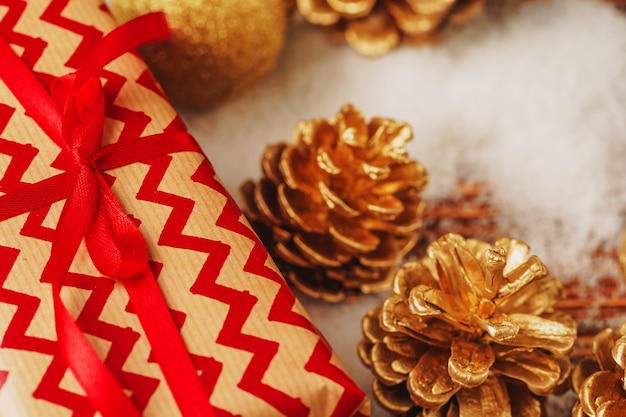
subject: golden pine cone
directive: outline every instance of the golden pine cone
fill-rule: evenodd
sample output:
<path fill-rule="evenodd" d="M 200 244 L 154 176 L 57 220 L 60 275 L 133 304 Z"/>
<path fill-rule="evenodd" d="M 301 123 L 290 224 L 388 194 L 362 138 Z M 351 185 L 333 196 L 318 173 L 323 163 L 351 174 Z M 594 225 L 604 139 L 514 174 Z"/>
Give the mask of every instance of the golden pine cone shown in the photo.
<path fill-rule="evenodd" d="M 351 105 L 346 105 L 330 120 L 316 119 L 300 123 L 295 127 L 292 144 L 280 143 L 266 147 L 262 163 L 264 177 L 256 184 L 249 180 L 241 188 L 244 211 L 290 281 L 303 292 L 311 296 L 334 302 L 363 293 L 380 291 L 390 286 L 393 270 L 401 257 L 409 251 L 417 241 L 423 207 L 420 193 L 428 179 L 423 166 L 409 158 L 404 144 L 412 138 L 412 132 L 408 124 L 384 118 L 372 118 L 368 124 L 361 112 Z"/>
<path fill-rule="evenodd" d="M 623 417 L 626 413 L 626 320 L 616 329 L 607 328 L 594 337 L 593 348 L 595 360 L 590 359 L 584 360 L 577 365 L 572 374 L 572 385 L 579 398 L 572 411 L 572 417 Z"/>
<path fill-rule="evenodd" d="M 373 391 L 380 404 L 396 414 L 430 416 L 489 417 L 493 416 L 528 417 L 541 415 L 542 398 L 566 382 L 570 372 L 569 352 L 576 337 L 576 324 L 568 315 L 554 312 L 552 306 L 562 295 L 562 287 L 536 256 L 527 257 L 530 248 L 522 242 L 508 238 L 499 239 L 494 245 L 448 233 L 430 244 L 424 257 L 417 261 L 405 264 L 395 275 L 392 295 L 380 306 L 369 311 L 362 321 L 363 338 L 359 345 L 359 357 L 374 373 Z"/>
<path fill-rule="evenodd" d="M 382 55 L 397 46 L 401 40 L 411 43 L 420 43 L 433 41 L 442 29 L 448 25 L 460 25 L 466 23 L 480 13 L 485 7 L 487 0 L 296 0 L 297 8 L 307 21 L 314 24 L 331 27 L 343 36 L 348 43 L 359 53 L 370 56 Z"/>

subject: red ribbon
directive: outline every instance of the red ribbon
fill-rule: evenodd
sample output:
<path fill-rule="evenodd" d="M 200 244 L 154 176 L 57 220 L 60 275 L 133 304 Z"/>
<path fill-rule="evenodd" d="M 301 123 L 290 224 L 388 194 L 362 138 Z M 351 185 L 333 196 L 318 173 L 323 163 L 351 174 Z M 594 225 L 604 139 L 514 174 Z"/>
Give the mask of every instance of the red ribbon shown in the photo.
<path fill-rule="evenodd" d="M 193 138 L 186 132 L 161 133 L 98 148 L 103 132 L 106 103 L 98 73 L 111 61 L 145 43 L 163 39 L 170 35 L 163 14 L 151 14 L 127 23 L 108 34 L 94 47 L 76 72 L 54 80 L 50 94 L 0 35 L 0 76 L 30 116 L 71 161 L 74 169 L 0 196 L 0 221 L 46 206 L 54 202 L 66 199 L 56 230 L 50 257 L 42 274 L 42 282 L 51 282 L 58 344 L 60 353 L 85 391 L 92 404 L 104 417 L 137 416 L 141 414 L 100 359 L 63 303 L 59 293 L 80 245 L 84 241 L 95 266 L 104 275 L 122 281 L 170 389 L 183 416 L 215 416 L 209 400 L 148 264 L 147 248 L 139 229 L 125 213 L 99 171 L 110 169 L 176 152 L 201 152 Z"/>

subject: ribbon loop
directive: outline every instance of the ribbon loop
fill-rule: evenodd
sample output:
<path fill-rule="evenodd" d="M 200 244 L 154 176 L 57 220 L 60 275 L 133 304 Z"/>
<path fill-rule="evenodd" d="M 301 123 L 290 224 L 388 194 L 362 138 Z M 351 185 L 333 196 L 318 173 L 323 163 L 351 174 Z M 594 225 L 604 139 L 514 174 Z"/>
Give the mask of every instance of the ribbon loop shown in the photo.
<path fill-rule="evenodd" d="M 137 227 L 121 207 L 102 177 L 98 174 L 97 178 L 100 198 L 89 228 L 86 235 L 87 248 L 96 267 L 104 275 L 120 279 L 138 278 L 146 274 L 148 266 L 147 250 L 144 239 Z"/>
<path fill-rule="evenodd" d="M 77 76 L 74 72 L 57 79 L 52 83 L 51 92 L 62 113 L 62 127 L 63 139 L 73 157 L 75 165 L 93 165 L 92 156 L 101 139 L 104 126 L 105 103 L 103 90 L 99 79 L 94 76 L 88 79 L 80 86 L 76 85 Z"/>

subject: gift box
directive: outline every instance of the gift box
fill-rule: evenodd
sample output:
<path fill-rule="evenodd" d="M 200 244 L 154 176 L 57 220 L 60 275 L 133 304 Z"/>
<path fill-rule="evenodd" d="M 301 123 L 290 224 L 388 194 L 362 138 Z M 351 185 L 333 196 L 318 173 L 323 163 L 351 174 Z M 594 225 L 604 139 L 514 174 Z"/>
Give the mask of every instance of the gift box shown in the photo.
<path fill-rule="evenodd" d="M 0 302 L 0 416 L 175 416 L 201 416 L 344 416 L 369 414 L 368 402 L 294 296 L 212 168 L 133 49 L 142 43 L 166 37 L 164 19 L 154 14 L 117 29 L 105 7 L 95 0 L 11 0 L 0 2 Z"/>

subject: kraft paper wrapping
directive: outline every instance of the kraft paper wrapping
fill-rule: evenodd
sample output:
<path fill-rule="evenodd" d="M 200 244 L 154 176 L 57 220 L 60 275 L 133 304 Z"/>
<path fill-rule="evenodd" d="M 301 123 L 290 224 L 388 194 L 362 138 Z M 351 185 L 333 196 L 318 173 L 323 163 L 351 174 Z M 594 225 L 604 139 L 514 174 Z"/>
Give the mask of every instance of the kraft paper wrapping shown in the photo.
<path fill-rule="evenodd" d="M 166 301 L 180 329 L 180 333 L 217 415 L 263 416 L 276 415 L 302 415 L 319 416 L 368 415 L 369 405 L 362 392 L 355 386 L 337 358 L 294 297 L 202 153 L 182 152 L 106 171 L 113 192 L 126 213 L 137 222 L 147 244 L 151 266 Z M 0 222 L 0 416 L 82 416 L 96 413 L 76 379 L 57 352 L 51 286 L 39 278 L 48 260 L 56 225 L 65 200 Z M 92 345 L 141 412 L 147 416 L 172 416 L 180 414 L 157 363 L 151 357 L 151 349 L 122 284 L 98 273 L 85 247 L 81 247 L 62 289 L 61 297 Z M 13 1 L 0 4 L 0 32 L 44 84 L 75 69 L 81 58 L 100 37 L 115 27 L 106 9 L 95 0 L 50 1 Z M 106 67 L 100 76 L 107 96 L 106 119 L 102 145 L 183 126 L 137 55 L 127 54 Z M 31 118 L 2 81 L 0 85 L 0 195 L 24 184 L 35 183 L 62 172 L 52 166 L 60 151 Z"/>

